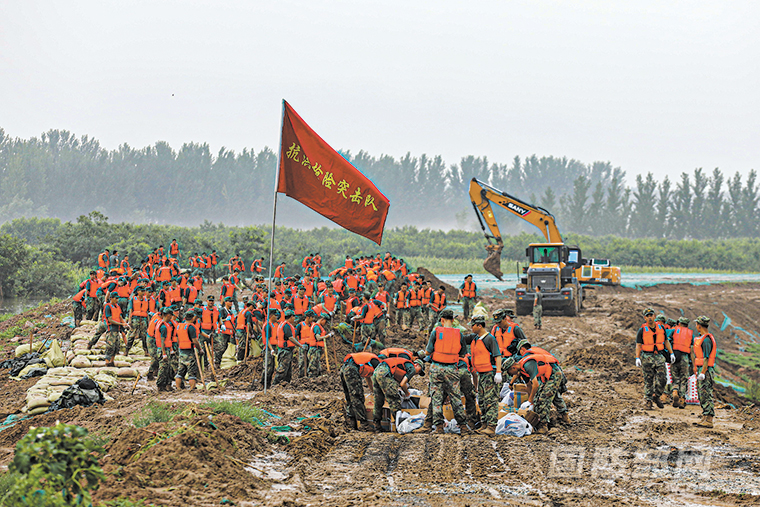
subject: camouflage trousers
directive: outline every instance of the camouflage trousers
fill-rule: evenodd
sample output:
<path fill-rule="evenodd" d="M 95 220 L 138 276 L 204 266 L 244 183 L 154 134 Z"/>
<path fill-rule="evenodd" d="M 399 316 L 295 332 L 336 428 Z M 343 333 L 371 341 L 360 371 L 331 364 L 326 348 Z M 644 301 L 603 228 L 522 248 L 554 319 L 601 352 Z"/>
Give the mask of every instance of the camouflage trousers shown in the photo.
<path fill-rule="evenodd" d="M 217 335 L 211 330 L 200 330 L 204 333 L 208 335 L 208 338 L 201 336 L 199 338 L 199 342 L 201 347 L 199 353 L 200 363 L 199 368 L 207 369 L 210 367 L 210 363 L 214 358 L 209 356 L 206 349 L 206 345 L 208 345 L 208 350 L 213 352 Z"/>
<path fill-rule="evenodd" d="M 430 308 L 427 306 L 420 306 L 420 315 L 421 329 L 424 330 L 429 328 L 430 324 Z"/>
<path fill-rule="evenodd" d="M 567 407 L 560 393 L 565 389 L 566 383 L 566 379 L 562 371 L 554 370 L 547 381 L 543 382 L 536 393 L 534 407 L 539 419 L 540 423 L 548 425 L 550 418 L 550 412 L 552 404 L 554 404 L 559 415 L 568 411 Z"/>
<path fill-rule="evenodd" d="M 100 304 L 97 298 L 93 297 L 86 297 L 86 316 L 87 320 L 92 320 L 96 319 L 100 308 Z"/>
<path fill-rule="evenodd" d="M 409 308 L 396 308 L 395 313 L 395 317 L 396 325 L 400 326 L 404 326 L 407 322 L 409 317 Z"/>
<path fill-rule="evenodd" d="M 671 375 L 673 380 L 672 385 L 672 390 L 677 390 L 679 397 L 685 399 L 686 397 L 688 386 L 688 380 L 690 376 L 689 365 L 689 358 L 685 355 L 680 357 L 675 363 L 671 364 Z"/>
<path fill-rule="evenodd" d="M 499 401 L 499 394 L 500 390 L 494 380 L 495 371 L 479 373 L 478 390 L 478 397 L 482 422 L 483 426 L 496 426 L 498 421 Z"/>
<path fill-rule="evenodd" d="M 391 419 L 395 419 L 395 415 L 401 408 L 401 397 L 399 393 L 399 383 L 391 376 L 389 367 L 378 366 L 373 374 L 372 379 L 374 397 L 373 420 L 378 428 L 382 420 L 383 405 L 387 401 L 390 408 Z"/>
<path fill-rule="evenodd" d="M 272 385 L 275 373 L 275 355 L 278 353 L 270 351 L 265 359 L 266 367 L 262 369 L 262 386 L 266 385 L 268 388 Z"/>
<path fill-rule="evenodd" d="M 376 339 L 382 339 L 383 343 L 385 343 L 387 338 L 386 330 L 387 326 L 387 317 L 381 317 L 376 319 L 373 325 L 375 326 L 375 331 Z"/>
<path fill-rule="evenodd" d="M 532 313 L 534 321 L 534 325 L 540 327 L 542 324 L 542 318 L 543 310 L 542 305 L 536 305 L 533 307 L 533 311 Z"/>
<path fill-rule="evenodd" d="M 659 353 L 654 353 L 642 352 L 641 356 L 642 368 L 645 386 L 645 399 L 650 400 L 654 397 L 659 397 L 663 393 L 666 381 L 666 370 L 664 357 Z"/>
<path fill-rule="evenodd" d="M 120 344 L 122 339 L 121 334 L 117 328 L 112 330 L 111 330 L 106 334 L 107 340 L 106 348 L 104 353 L 106 361 L 112 361 L 115 356 L 119 353 L 120 349 Z"/>
<path fill-rule="evenodd" d="M 433 414 L 432 422 L 435 427 L 444 423 L 443 410 L 443 406 L 446 398 L 449 398 L 454 413 L 454 417 L 460 426 L 466 424 L 466 413 L 461 401 L 460 380 L 460 375 L 457 366 L 454 364 L 445 366 L 435 363 L 430 367 L 430 387 L 431 407 Z"/>
<path fill-rule="evenodd" d="M 321 364 L 323 352 L 323 348 L 318 346 L 314 346 L 309 348 L 308 353 L 308 377 L 317 377 L 321 375 Z"/>
<path fill-rule="evenodd" d="M 356 365 L 351 362 L 343 364 L 340 371 L 341 382 L 346 401 L 346 412 L 348 418 L 363 423 L 367 422 L 364 394 L 362 380 Z"/>
<path fill-rule="evenodd" d="M 705 375 L 705 379 L 697 382 L 697 386 L 698 394 L 703 416 L 714 416 L 714 409 L 713 392 L 714 384 L 713 379 L 714 371 L 714 367 L 708 367 Z"/>
<path fill-rule="evenodd" d="M 160 355 L 160 351 L 156 345 L 156 339 L 151 337 L 147 341 L 147 346 L 149 354 L 151 358 L 151 363 L 149 368 L 148 373 L 157 374 L 159 367 L 161 359 Z"/>
<path fill-rule="evenodd" d="M 471 313 L 476 303 L 475 298 L 463 297 L 463 310 L 464 320 L 468 320 Z"/>
<path fill-rule="evenodd" d="M 103 334 L 107 332 L 107 325 L 101 320 L 96 327 L 95 333 L 89 343 L 89 348 L 95 347 Z"/>
<path fill-rule="evenodd" d="M 178 366 L 175 378 L 184 379 L 186 374 L 188 380 L 195 380 L 199 377 L 198 367 L 193 349 L 188 350 L 180 350 L 178 358 Z"/>
<path fill-rule="evenodd" d="M 246 351 L 251 354 L 249 339 L 250 339 L 246 330 L 236 330 L 236 340 L 237 344 L 236 349 L 236 359 L 239 361 L 243 361 L 246 356 Z"/>
<path fill-rule="evenodd" d="M 215 337 L 214 364 L 218 369 L 221 363 L 222 357 L 226 351 L 230 343 L 235 343 L 235 338 L 230 334 L 220 333 Z"/>
<path fill-rule="evenodd" d="M 136 338 L 139 340 L 144 350 L 148 349 L 146 341 L 147 337 L 147 317 L 133 317 L 130 321 L 130 330 L 127 336 L 127 356 L 134 343 Z"/>
<path fill-rule="evenodd" d="M 73 301 L 73 309 L 75 324 L 77 325 L 83 318 L 85 313 L 85 309 L 83 305 L 77 301 Z"/>
<path fill-rule="evenodd" d="M 367 324 L 361 323 L 361 333 L 362 345 L 366 344 L 368 340 L 375 339 L 376 333 L 375 324 Z M 369 347 L 368 348 L 369 351 Z"/>
<path fill-rule="evenodd" d="M 171 385 L 171 380 L 173 376 L 174 370 L 172 366 L 173 359 L 170 352 L 165 359 L 161 358 L 158 371 L 157 380 L 157 387 L 165 387 Z M 161 349 L 159 349 L 158 352 L 159 357 L 163 356 L 162 355 Z"/>
<path fill-rule="evenodd" d="M 296 375 L 297 373 L 297 378 L 302 378 L 307 375 L 308 367 L 308 351 L 303 349 L 302 347 L 298 347 L 298 359 L 297 370 Z"/>
<path fill-rule="evenodd" d="M 476 395 L 470 371 L 465 367 L 458 368 L 458 373 L 460 377 L 460 390 L 462 395 L 465 399 L 465 410 L 468 422 L 473 429 L 475 425 L 480 419 L 477 413 L 477 408 Z"/>
<path fill-rule="evenodd" d="M 423 326 L 422 320 L 421 307 L 419 306 L 409 307 L 408 313 L 409 315 L 409 319 L 408 325 L 411 329 L 416 320 L 420 328 L 420 330 L 424 329 L 424 324 Z"/>
<path fill-rule="evenodd" d="M 292 372 L 293 350 L 286 348 L 280 348 L 277 355 L 278 363 L 272 385 L 275 385 L 284 382 L 290 382 L 292 378 Z"/>

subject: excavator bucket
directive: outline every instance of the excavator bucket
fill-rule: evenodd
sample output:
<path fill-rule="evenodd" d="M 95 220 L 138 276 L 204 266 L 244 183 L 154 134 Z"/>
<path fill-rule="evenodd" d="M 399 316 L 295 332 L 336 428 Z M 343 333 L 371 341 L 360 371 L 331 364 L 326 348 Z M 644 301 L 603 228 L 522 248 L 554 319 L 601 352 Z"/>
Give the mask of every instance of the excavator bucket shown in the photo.
<path fill-rule="evenodd" d="M 501 253 L 503 249 L 503 245 L 494 245 L 490 244 L 485 247 L 489 254 L 483 264 L 484 269 L 496 277 L 497 279 L 502 280 L 503 274 L 500 268 L 501 258 Z"/>

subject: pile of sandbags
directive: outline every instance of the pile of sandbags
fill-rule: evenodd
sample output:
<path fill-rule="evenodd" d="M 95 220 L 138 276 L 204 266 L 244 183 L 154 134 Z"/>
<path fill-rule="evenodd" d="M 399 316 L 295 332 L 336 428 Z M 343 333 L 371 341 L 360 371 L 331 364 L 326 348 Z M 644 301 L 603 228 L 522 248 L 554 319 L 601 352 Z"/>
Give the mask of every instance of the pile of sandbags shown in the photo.
<path fill-rule="evenodd" d="M 107 392 L 121 379 L 125 380 L 136 377 L 137 373 L 134 369 L 104 368 L 94 368 L 82 369 L 69 366 L 52 368 L 48 370 L 46 375 L 40 378 L 36 384 L 27 390 L 26 405 L 21 411 L 33 415 L 45 412 L 50 405 L 57 400 L 65 390 L 83 378 L 88 377 L 96 381 L 103 392 Z"/>
<path fill-rule="evenodd" d="M 65 357 L 69 365 L 80 369 L 97 368 L 102 368 L 106 366 L 105 358 L 106 334 L 103 334 L 91 350 L 87 348 L 95 333 L 96 326 L 80 326 L 71 338 L 72 348 Z M 140 344 L 135 344 L 131 349 L 128 356 L 118 355 L 114 356 L 114 365 L 118 369 L 132 370 L 134 374 L 129 376 L 136 376 L 138 370 L 142 374 L 146 374 L 150 364 L 151 358 L 145 355 Z"/>

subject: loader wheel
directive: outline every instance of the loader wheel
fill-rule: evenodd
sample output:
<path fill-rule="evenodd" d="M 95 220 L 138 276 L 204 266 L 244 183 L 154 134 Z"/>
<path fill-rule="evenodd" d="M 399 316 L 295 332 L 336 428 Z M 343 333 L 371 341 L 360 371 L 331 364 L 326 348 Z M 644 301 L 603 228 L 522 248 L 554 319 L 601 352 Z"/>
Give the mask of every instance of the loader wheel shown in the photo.
<path fill-rule="evenodd" d="M 573 299 L 569 302 L 565 310 L 565 315 L 570 316 L 576 316 L 578 312 L 578 296 L 577 291 L 573 291 Z"/>

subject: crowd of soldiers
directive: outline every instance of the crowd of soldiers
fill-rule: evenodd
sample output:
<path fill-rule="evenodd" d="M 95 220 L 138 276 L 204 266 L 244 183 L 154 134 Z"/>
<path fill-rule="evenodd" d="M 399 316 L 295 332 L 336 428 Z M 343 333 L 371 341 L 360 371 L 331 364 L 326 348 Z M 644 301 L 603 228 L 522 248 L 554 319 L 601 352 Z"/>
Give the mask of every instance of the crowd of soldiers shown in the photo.
<path fill-rule="evenodd" d="M 664 408 L 663 399 L 667 388 L 672 398 L 672 406 L 681 409 L 685 408 L 689 378 L 693 373 L 697 378 L 697 392 L 702 411 L 701 419 L 693 424 L 699 426 L 712 428 L 714 415 L 713 391 L 714 367 L 717 355 L 717 343 L 715 337 L 709 332 L 710 318 L 706 316 L 700 316 L 695 319 L 696 335 L 689 327 L 690 319 L 682 317 L 677 320 L 667 319 L 662 313 L 656 317 L 654 309 L 648 308 L 643 311 L 645 321 L 637 333 L 636 342 L 636 366 L 642 368 L 644 380 L 645 409 L 652 410 L 654 404 L 659 408 Z M 666 363 L 670 363 L 672 383 L 667 383 Z"/>

